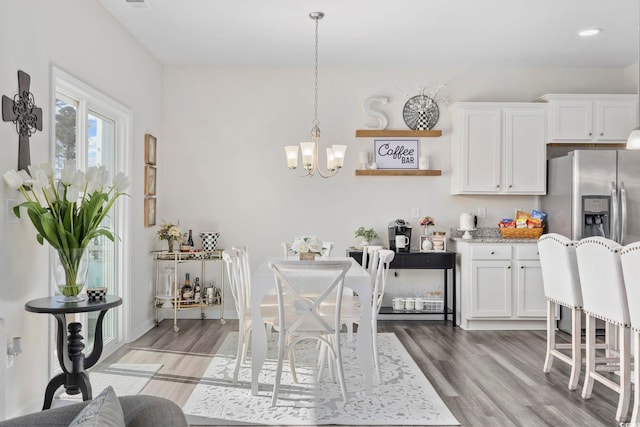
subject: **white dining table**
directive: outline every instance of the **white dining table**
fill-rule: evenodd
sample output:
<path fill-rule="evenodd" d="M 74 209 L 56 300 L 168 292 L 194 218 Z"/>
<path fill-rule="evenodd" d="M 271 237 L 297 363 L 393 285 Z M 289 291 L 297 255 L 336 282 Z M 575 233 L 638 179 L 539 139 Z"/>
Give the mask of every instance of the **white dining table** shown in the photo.
<path fill-rule="evenodd" d="M 344 287 L 348 287 L 358 294 L 361 305 L 361 317 L 357 332 L 356 349 L 357 358 L 362 371 L 366 393 L 370 395 L 372 380 L 372 359 L 371 314 L 372 288 L 370 274 L 358 263 L 351 257 L 331 257 L 330 261 L 350 260 L 352 265 L 345 275 Z M 269 261 L 284 260 L 284 258 L 266 258 L 252 276 L 252 319 L 251 346 L 252 382 L 251 387 L 252 395 L 258 395 L 259 385 L 258 378 L 266 357 L 267 347 L 267 336 L 260 307 L 262 301 L 269 291 L 275 288 L 275 280 L 273 271 L 268 267 Z"/>

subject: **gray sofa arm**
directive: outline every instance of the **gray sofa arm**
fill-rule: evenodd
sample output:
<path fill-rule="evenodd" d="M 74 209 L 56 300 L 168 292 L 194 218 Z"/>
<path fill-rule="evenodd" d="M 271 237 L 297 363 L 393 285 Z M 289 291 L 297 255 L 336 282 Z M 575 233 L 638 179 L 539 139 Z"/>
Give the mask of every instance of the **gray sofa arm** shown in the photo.
<path fill-rule="evenodd" d="M 125 424 L 128 427 L 188 427 L 184 414 L 179 406 L 170 400 L 154 396 L 144 395 L 118 397 L 124 414 Z M 39 412 L 0 422 L 0 427 L 35 427 L 39 426 L 56 427 L 67 427 L 75 417 L 89 402 L 81 402 Z"/>

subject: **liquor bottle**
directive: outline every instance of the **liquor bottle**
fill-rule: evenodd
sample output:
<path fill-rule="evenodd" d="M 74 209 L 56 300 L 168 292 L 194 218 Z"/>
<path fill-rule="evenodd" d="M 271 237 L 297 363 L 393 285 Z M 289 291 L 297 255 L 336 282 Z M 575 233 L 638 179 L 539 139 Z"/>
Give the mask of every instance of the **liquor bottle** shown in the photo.
<path fill-rule="evenodd" d="M 194 303 L 198 305 L 201 301 L 201 288 L 200 281 L 199 277 L 196 277 L 194 283 Z"/>
<path fill-rule="evenodd" d="M 191 251 L 193 251 L 194 245 L 194 243 L 192 235 L 192 230 L 190 229 L 188 234 L 188 238 L 187 243 L 191 248 Z"/>
<path fill-rule="evenodd" d="M 191 287 L 190 280 L 190 274 L 186 272 L 184 285 L 181 290 L 181 298 L 184 303 L 192 303 L 193 301 L 193 288 Z"/>

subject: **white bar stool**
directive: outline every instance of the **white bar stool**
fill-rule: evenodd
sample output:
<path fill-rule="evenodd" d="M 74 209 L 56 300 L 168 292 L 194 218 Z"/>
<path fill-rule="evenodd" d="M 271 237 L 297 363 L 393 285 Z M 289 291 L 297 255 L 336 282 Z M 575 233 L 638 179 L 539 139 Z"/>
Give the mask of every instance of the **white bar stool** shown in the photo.
<path fill-rule="evenodd" d="M 630 424 L 638 424 L 640 416 L 640 366 L 638 365 L 640 360 L 640 242 L 634 242 L 624 247 L 621 251 L 621 260 L 629 311 L 631 326 L 634 336 L 634 352 L 633 356 L 635 369 L 633 375 L 635 387 L 633 409 Z"/>
<path fill-rule="evenodd" d="M 586 399 L 590 398 L 595 380 L 620 394 L 615 419 L 620 422 L 627 419 L 630 397 L 630 318 L 620 256 L 621 246 L 614 241 L 601 237 L 588 237 L 575 244 L 583 299 L 583 310 L 586 315 L 586 369 L 582 397 Z M 619 335 L 619 357 L 610 357 L 596 358 L 595 333 L 595 319 L 600 319 L 616 327 Z M 600 372 L 619 372 L 619 383 L 600 373 Z"/>
<path fill-rule="evenodd" d="M 538 241 L 538 248 L 542 270 L 544 293 L 547 300 L 547 349 L 543 372 L 549 373 L 555 357 L 571 366 L 571 372 L 568 386 L 569 390 L 576 390 L 582 365 L 581 348 L 581 318 L 583 301 L 574 242 L 566 237 L 555 233 L 542 235 Z M 555 340 L 556 328 L 556 308 L 559 305 L 567 307 L 572 311 L 571 332 L 571 344 L 557 344 Z M 570 357 L 559 351 L 568 349 L 572 352 Z"/>

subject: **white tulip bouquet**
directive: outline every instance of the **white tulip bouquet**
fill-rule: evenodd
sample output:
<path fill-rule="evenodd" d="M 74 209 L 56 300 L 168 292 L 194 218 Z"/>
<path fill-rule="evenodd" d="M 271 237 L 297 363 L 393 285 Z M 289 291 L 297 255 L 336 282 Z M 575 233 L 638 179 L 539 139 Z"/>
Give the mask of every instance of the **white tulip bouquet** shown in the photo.
<path fill-rule="evenodd" d="M 91 240 L 99 236 L 103 236 L 114 242 L 113 232 L 99 226 L 119 196 L 125 195 L 124 191 L 130 184 L 130 179 L 120 172 L 113 179 L 107 188 L 109 177 L 105 166 L 87 168 L 86 174 L 76 168 L 74 161 L 67 161 L 61 173 L 61 179 L 55 183 L 53 168 L 49 163 L 29 167 L 30 175 L 25 171 L 8 170 L 3 176 L 6 183 L 11 189 L 20 190 L 26 201 L 13 208 L 16 216 L 20 217 L 20 208 L 25 208 L 29 217 L 37 232 L 36 239 L 42 245 L 45 239 L 58 252 L 66 273 L 67 285 L 76 283 L 75 277 L 80 259 L 76 250 L 86 248 Z"/>

